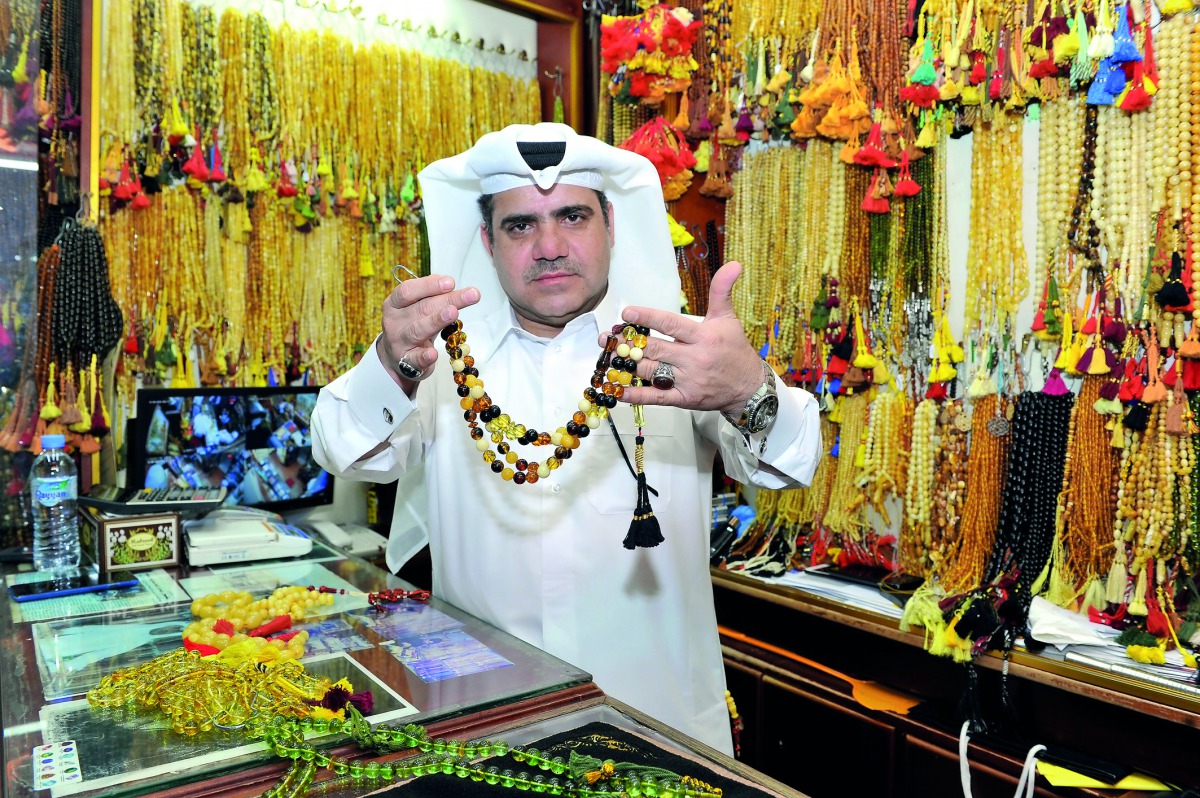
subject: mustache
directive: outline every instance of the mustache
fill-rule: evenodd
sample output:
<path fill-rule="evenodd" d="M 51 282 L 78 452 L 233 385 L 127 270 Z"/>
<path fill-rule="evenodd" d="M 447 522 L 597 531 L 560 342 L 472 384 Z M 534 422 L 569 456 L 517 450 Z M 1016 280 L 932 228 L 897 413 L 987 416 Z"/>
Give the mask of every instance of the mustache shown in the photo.
<path fill-rule="evenodd" d="M 556 272 L 563 272 L 575 275 L 579 275 L 582 271 L 581 267 L 576 261 L 568 259 L 557 259 L 553 260 L 538 260 L 528 269 L 524 272 L 523 277 L 526 282 L 531 282 L 546 274 Z"/>

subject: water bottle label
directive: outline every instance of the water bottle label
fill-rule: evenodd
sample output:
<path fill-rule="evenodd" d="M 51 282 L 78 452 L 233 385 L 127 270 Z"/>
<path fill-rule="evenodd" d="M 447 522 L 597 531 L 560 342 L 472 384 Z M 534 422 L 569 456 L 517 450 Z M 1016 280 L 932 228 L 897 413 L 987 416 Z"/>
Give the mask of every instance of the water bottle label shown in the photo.
<path fill-rule="evenodd" d="M 75 480 L 70 477 L 55 477 L 53 478 L 35 478 L 34 483 L 34 500 L 40 505 L 46 507 L 54 507 L 65 501 L 77 499 L 77 486 Z"/>

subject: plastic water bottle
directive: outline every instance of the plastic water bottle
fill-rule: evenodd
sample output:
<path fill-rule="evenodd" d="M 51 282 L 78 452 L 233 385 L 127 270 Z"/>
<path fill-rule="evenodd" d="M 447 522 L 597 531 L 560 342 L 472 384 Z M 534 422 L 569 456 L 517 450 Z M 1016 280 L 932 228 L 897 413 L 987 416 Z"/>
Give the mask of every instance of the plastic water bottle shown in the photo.
<path fill-rule="evenodd" d="M 41 439 L 42 452 L 33 463 L 30 478 L 34 533 L 33 538 L 33 563 L 36 569 L 62 574 L 70 572 L 79 566 L 80 556 L 79 523 L 77 512 L 78 480 L 76 467 L 72 459 L 65 451 L 65 437 L 61 435 L 43 435 Z"/>

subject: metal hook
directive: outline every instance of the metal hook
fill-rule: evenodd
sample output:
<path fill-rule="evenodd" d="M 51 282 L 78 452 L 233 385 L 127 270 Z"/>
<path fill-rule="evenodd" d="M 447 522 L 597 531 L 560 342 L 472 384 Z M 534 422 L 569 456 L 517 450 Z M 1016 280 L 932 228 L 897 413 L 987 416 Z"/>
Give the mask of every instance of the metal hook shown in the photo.
<path fill-rule="evenodd" d="M 562 96 L 563 79 L 563 74 L 561 66 L 556 66 L 553 72 L 543 71 L 544 77 L 554 79 L 554 95 L 556 98 Z"/>
<path fill-rule="evenodd" d="M 75 220 L 81 224 L 87 226 L 91 224 L 90 192 L 82 192 L 79 196 L 79 208 L 75 215 Z"/>
<path fill-rule="evenodd" d="M 414 273 L 403 264 L 396 264 L 392 269 L 393 276 L 397 283 L 402 283 L 403 279 L 400 275 L 398 270 L 401 270 L 412 278 L 415 279 L 419 279 L 418 275 Z"/>
<path fill-rule="evenodd" d="M 694 223 L 689 227 L 694 239 L 691 247 L 695 252 L 695 257 L 700 260 L 706 261 L 709 255 L 709 249 L 707 240 L 704 234 L 704 231 L 699 223 Z M 704 245 L 702 254 L 700 251 L 700 243 Z"/>

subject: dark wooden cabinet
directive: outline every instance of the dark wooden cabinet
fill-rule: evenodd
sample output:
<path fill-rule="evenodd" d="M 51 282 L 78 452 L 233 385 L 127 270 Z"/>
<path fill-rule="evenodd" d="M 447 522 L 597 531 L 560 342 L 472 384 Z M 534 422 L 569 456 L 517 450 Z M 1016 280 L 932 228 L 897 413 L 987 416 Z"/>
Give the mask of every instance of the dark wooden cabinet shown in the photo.
<path fill-rule="evenodd" d="M 762 760 L 757 768 L 814 798 L 852 794 L 882 798 L 892 795 L 894 756 L 897 747 L 896 728 L 851 707 L 818 696 L 809 690 L 766 675 L 762 680 L 759 730 Z"/>
<path fill-rule="evenodd" d="M 714 579 L 727 682 L 743 721 L 740 757 L 745 763 L 814 798 L 865 796 L 872 798 L 956 798 L 963 795 L 959 763 L 957 707 L 966 685 L 965 667 L 924 653 L 919 634 L 901 633 L 893 623 L 838 612 L 838 607 L 798 594 L 783 601 L 767 592 L 758 596 L 752 582 L 718 574 Z M 995 733 L 972 737 L 968 751 L 972 798 L 1013 798 L 1029 747 L 1038 742 L 1067 757 L 1079 752 L 1149 773 L 1178 786 L 1200 785 L 1200 770 L 1193 753 L 1200 749 L 1200 712 L 1154 702 L 1151 696 L 1140 696 L 1024 662 L 1011 664 L 1006 687 L 1012 699 L 1006 708 L 999 705 L 1002 661 L 986 656 L 979 668 L 979 698 Z M 847 678 L 866 680 L 910 696 L 915 706 L 906 714 L 869 709 L 855 698 L 853 685 Z M 1039 776 L 1035 794 L 1043 798 L 1151 795 L 1080 788 L 1054 788 Z"/>

